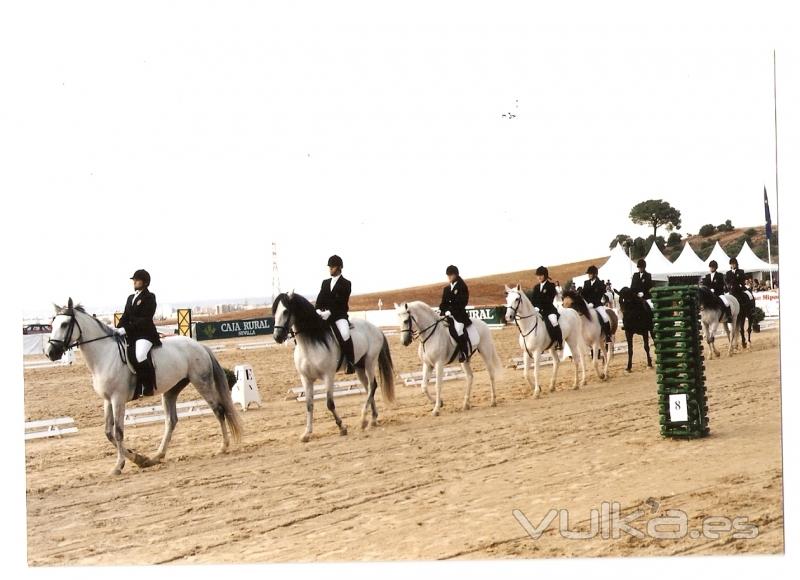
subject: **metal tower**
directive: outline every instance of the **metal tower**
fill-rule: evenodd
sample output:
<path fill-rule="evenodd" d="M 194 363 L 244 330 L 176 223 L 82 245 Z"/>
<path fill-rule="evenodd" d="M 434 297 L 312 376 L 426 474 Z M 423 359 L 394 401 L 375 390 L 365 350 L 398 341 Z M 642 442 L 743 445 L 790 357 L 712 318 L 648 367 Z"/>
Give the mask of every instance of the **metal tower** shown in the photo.
<path fill-rule="evenodd" d="M 274 302 L 275 298 L 280 294 L 280 284 L 278 267 L 277 246 L 277 242 L 272 242 L 272 301 Z"/>

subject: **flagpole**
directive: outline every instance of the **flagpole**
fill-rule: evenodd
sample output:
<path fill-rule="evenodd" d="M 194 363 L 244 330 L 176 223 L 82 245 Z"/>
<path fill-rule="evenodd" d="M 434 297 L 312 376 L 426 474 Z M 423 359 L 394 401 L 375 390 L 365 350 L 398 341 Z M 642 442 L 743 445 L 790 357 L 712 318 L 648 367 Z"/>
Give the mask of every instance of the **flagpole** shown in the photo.
<path fill-rule="evenodd" d="M 776 213 L 778 208 L 778 154 L 777 125 L 777 107 L 776 84 L 776 54 L 774 48 L 773 53 L 773 86 L 774 108 L 774 125 L 775 147 L 775 180 L 776 202 Z M 771 240 L 767 238 L 768 260 L 771 266 Z M 770 285 L 771 289 L 774 289 L 773 276 L 772 270 L 770 268 Z"/>

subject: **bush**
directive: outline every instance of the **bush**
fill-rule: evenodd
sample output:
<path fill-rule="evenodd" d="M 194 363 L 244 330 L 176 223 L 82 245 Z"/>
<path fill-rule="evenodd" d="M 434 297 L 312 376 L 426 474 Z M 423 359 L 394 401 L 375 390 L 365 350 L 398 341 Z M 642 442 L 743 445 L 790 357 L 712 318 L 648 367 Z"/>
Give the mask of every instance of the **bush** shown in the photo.
<path fill-rule="evenodd" d="M 700 236 L 707 237 L 713 235 L 716 231 L 716 227 L 712 224 L 705 224 L 700 228 L 699 233 Z"/>
<path fill-rule="evenodd" d="M 757 324 L 764 320 L 765 316 L 765 314 L 763 310 L 759 307 L 755 307 L 752 322 L 755 324 Z"/>
<path fill-rule="evenodd" d="M 744 232 L 747 237 L 751 238 L 756 235 L 757 235 L 758 231 L 754 228 L 749 228 Z"/>
<path fill-rule="evenodd" d="M 735 229 L 733 225 L 732 224 L 731 220 L 726 220 L 726 222 L 717 226 L 717 231 L 720 232 L 725 232 L 732 231 Z"/>
<path fill-rule="evenodd" d="M 669 235 L 666 244 L 669 247 L 674 247 L 679 245 L 681 241 L 681 235 L 676 232 L 674 232 Z"/>

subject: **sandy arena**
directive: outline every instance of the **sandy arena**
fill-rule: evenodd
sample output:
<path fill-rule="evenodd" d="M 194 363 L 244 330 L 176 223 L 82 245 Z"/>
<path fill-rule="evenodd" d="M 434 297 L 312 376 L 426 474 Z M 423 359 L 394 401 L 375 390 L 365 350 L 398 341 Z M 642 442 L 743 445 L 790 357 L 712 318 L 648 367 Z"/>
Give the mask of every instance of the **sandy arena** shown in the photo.
<path fill-rule="evenodd" d="M 779 332 L 772 330 L 753 335 L 753 350 L 706 362 L 711 437 L 689 441 L 662 439 L 659 433 L 655 377 L 637 341 L 633 374 L 624 374 L 625 354 L 614 357 L 611 381 L 603 383 L 591 372 L 583 389 L 571 390 L 572 363 L 562 365 L 556 392 L 548 393 L 549 362 L 541 373 L 543 396 L 534 400 L 521 372 L 506 367 L 497 387 L 498 407 L 488 406 L 488 379 L 482 361 L 476 357 L 472 410 L 462 412 L 463 381 L 445 382 L 443 414 L 434 418 L 424 394 L 397 381 L 397 403 L 390 408 L 378 397 L 380 426 L 362 431 L 359 426 L 363 394 L 335 400 L 350 433 L 342 438 L 322 400 L 315 405 L 314 437 L 307 445 L 298 441 L 305 425 L 305 405 L 285 398 L 288 388 L 299 385 L 290 346 L 245 351 L 230 347 L 217 355 L 223 365 L 252 364 L 265 405 L 244 413 L 245 438 L 226 455 L 213 457 L 221 438 L 216 419 L 211 415 L 180 420 L 164 463 L 144 470 L 128 462 L 121 477 L 109 476 L 117 454 L 103 433 L 102 402 L 91 389 L 89 372 L 79 357 L 72 367 L 25 370 L 26 420 L 72 416 L 81 432 L 59 439 L 37 440 L 26 443 L 28 562 L 33 566 L 53 565 L 463 559 L 696 554 L 779 553 L 784 551 L 782 492 Z M 539 540 L 529 537 L 511 512 L 520 509 L 535 526 L 551 508 L 569 508 L 571 530 L 589 530 L 589 512 L 612 500 L 620 503 L 625 514 L 641 507 L 649 511 L 631 525 L 644 530 L 649 518 L 684 509 L 692 531 L 708 516 L 744 517 L 758 528 L 757 538 L 739 540 L 724 532 L 720 538 L 640 539 L 623 533 L 618 539 L 565 540 L 554 522 Z M 161 439 L 162 423 L 126 428 L 127 447 L 152 455 Z M 397 335 L 389 337 L 396 373 L 420 370 L 415 347 L 403 347 Z M 502 361 L 520 355 L 515 328 L 493 332 Z M 189 386 L 180 400 L 197 399 L 197 393 Z"/>

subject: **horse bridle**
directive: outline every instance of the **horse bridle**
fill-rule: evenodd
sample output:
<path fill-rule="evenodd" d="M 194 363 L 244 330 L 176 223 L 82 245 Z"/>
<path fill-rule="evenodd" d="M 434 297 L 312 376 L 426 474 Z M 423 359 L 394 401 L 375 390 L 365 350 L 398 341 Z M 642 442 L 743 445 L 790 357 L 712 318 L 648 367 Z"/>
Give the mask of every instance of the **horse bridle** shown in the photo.
<path fill-rule="evenodd" d="M 96 338 L 84 341 L 79 340 L 72 342 L 72 336 L 75 327 L 77 327 L 82 337 L 82 330 L 73 311 L 70 310 L 68 313 L 61 313 L 59 314 L 70 318 L 68 329 L 63 339 L 55 339 L 51 338 L 47 341 L 52 344 L 56 344 L 60 343 L 65 350 L 68 350 L 74 347 L 105 339 L 114 337 L 116 333 L 109 334 Z"/>
<path fill-rule="evenodd" d="M 506 307 L 513 311 L 514 320 L 520 334 L 524 337 L 526 337 L 536 330 L 538 326 L 538 319 L 536 320 L 534 325 L 531 330 L 526 333 L 523 332 L 519 324 L 519 320 L 521 320 L 533 317 L 538 313 L 534 310 L 532 314 L 524 316 L 518 315 L 518 310 L 521 305 L 522 299 L 521 295 L 518 294 L 518 297 L 514 306 L 510 306 Z"/>
<path fill-rule="evenodd" d="M 439 318 L 432 324 L 423 329 L 416 331 L 413 330 L 413 325 L 420 326 L 409 310 L 409 318 L 404 323 L 408 323 L 408 327 L 401 329 L 401 332 L 409 332 L 412 338 L 412 341 L 421 337 L 421 341 L 424 349 L 425 343 L 432 337 L 438 325 L 445 319 Z M 423 337 L 423 334 L 433 328 L 427 337 Z"/>

